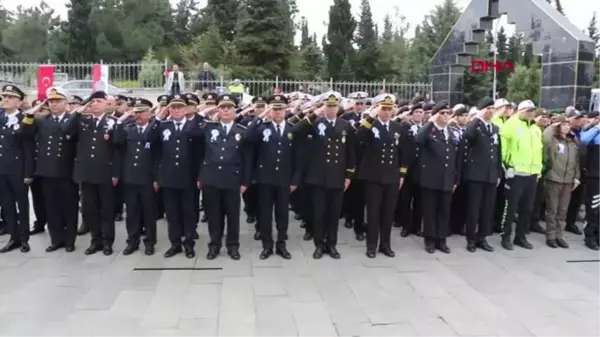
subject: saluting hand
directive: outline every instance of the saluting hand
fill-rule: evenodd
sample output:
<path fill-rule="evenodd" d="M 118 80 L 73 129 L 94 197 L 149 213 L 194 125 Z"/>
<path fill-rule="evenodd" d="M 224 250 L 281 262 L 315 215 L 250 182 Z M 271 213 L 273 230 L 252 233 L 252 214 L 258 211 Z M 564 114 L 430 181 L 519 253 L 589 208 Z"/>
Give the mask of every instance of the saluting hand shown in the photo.
<path fill-rule="evenodd" d="M 115 188 L 117 186 L 119 182 L 119 178 L 115 177 L 112 178 L 112 183 Z"/>
<path fill-rule="evenodd" d="M 159 188 L 159 186 L 158 182 L 153 182 L 153 187 L 155 192 L 158 192 Z"/>
<path fill-rule="evenodd" d="M 29 185 L 33 182 L 33 178 L 24 178 L 24 183 L 25 185 Z"/>
<path fill-rule="evenodd" d="M 242 185 L 240 188 L 240 193 L 243 194 L 246 192 L 247 188 L 247 186 Z"/>
<path fill-rule="evenodd" d="M 376 107 L 372 108 L 370 112 L 369 111 L 369 116 L 372 118 L 376 118 L 378 116 L 380 109 L 379 105 L 378 107 Z"/>
<path fill-rule="evenodd" d="M 290 193 L 294 192 L 297 188 L 297 186 L 291 185 L 290 188 Z"/>
<path fill-rule="evenodd" d="M 350 185 L 351 181 L 351 180 L 346 178 L 344 182 L 344 191 L 346 191 Z"/>

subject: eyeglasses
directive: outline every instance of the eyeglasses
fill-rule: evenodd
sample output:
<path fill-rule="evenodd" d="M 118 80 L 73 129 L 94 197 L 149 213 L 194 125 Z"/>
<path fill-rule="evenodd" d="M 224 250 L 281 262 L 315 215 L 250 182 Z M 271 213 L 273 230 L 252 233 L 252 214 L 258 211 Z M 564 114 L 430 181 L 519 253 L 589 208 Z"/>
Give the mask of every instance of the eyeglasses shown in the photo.
<path fill-rule="evenodd" d="M 437 113 L 441 115 L 445 115 L 449 114 L 449 111 L 448 110 L 442 110 Z"/>

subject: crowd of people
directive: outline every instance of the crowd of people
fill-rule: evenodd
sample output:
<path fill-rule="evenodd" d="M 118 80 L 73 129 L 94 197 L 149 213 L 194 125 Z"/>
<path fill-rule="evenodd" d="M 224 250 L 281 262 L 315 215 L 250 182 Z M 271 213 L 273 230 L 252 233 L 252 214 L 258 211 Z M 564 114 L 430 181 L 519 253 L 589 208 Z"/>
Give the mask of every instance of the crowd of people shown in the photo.
<path fill-rule="evenodd" d="M 562 114 L 551 115 L 528 100 L 515 104 L 502 99 L 482 98 L 475 107 L 428 101 L 423 96 L 406 101 L 386 92 L 370 99 L 364 92 L 351 93 L 346 99 L 333 90 L 313 97 L 302 93 L 274 94 L 269 97 L 255 96 L 249 104 L 239 102 L 236 93 L 173 93 L 157 97 L 156 103 L 143 98 L 114 97 L 97 90 L 86 101 L 57 87 L 49 88 L 44 101 L 26 102 L 26 95 L 16 85 L 3 86 L 0 116 L 0 205 L 2 212 L 0 233 L 11 236 L 0 253 L 19 249 L 24 253 L 30 252 L 29 236 L 48 230 L 50 241 L 46 251 L 74 251 L 77 235 L 91 234 L 91 242 L 84 254 L 113 254 L 115 223 L 123 220 L 124 206 L 127 235 L 124 256 L 135 253 L 143 241 L 145 254 L 154 255 L 157 238 L 157 222 L 165 213 L 170 247 L 164 254 L 166 258 L 182 253 L 194 259 L 198 224 L 208 222 L 209 241 L 206 259 L 216 259 L 224 244 L 230 259 L 239 260 L 240 207 L 255 226 L 254 240 L 262 240 L 261 260 L 276 254 L 285 259 L 292 258 L 286 247 L 290 214 L 305 228 L 304 240 L 315 242 L 314 258 L 341 258 L 337 248 L 340 219 L 366 246 L 366 257 L 395 256 L 391 242 L 392 227 L 401 227 L 400 236 L 422 236 L 425 251 L 451 253 L 445 241 L 449 235 L 464 235 L 468 252 L 495 250 L 486 239 L 495 232 L 500 234 L 503 249 L 534 248 L 527 238 L 530 231 L 545 233 L 548 247 L 569 248 L 563 232 L 568 231 L 581 234 L 575 219 L 581 204 L 585 205 L 584 245 L 598 251 L 600 135 L 599 112 L 580 112 L 568 106 Z M 30 190 L 36 220 L 30 229 L 29 194 Z"/>

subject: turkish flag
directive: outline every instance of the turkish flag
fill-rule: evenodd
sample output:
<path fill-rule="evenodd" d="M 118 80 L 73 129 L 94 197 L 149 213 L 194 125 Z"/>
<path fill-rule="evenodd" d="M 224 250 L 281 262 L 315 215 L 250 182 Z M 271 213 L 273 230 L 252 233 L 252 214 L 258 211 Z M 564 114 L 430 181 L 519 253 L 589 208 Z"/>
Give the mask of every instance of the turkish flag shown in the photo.
<path fill-rule="evenodd" d="M 39 66 L 38 71 L 38 76 L 37 81 L 38 85 L 37 92 L 37 99 L 42 100 L 46 99 L 46 93 L 47 89 L 53 86 L 55 67 L 56 66 L 52 65 L 45 64 Z"/>

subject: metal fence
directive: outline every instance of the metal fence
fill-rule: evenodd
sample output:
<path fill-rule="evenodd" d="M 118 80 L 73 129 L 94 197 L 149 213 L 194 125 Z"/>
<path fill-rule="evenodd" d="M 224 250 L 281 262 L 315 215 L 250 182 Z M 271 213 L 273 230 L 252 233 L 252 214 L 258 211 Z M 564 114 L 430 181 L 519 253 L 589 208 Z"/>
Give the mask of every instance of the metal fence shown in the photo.
<path fill-rule="evenodd" d="M 363 91 L 373 96 L 383 91 L 395 94 L 399 98 L 409 99 L 418 94 L 431 93 L 431 83 L 400 83 L 381 81 L 367 82 L 336 81 L 332 78 L 318 81 L 291 80 L 276 78 L 263 80 L 249 79 L 240 79 L 247 93 L 253 95 L 267 95 L 277 88 L 284 92 L 302 91 L 307 93 L 316 94 L 331 90 L 336 90 L 346 97 L 350 92 Z M 168 62 L 161 63 L 126 63 L 104 64 L 108 66 L 110 84 L 119 88 L 137 91 L 165 92 L 165 77 Z M 0 83 L 11 83 L 21 86 L 26 90 L 33 91 L 37 88 L 37 75 L 40 63 L 0 63 Z M 54 85 L 64 86 L 68 91 L 70 86 L 77 86 L 73 81 L 92 80 L 93 63 L 68 63 L 64 64 L 54 64 Z M 198 81 L 198 70 L 183 70 L 186 79 L 184 91 L 201 90 L 210 90 L 219 91 L 224 90 L 234 80 L 217 75 L 215 81 Z"/>

